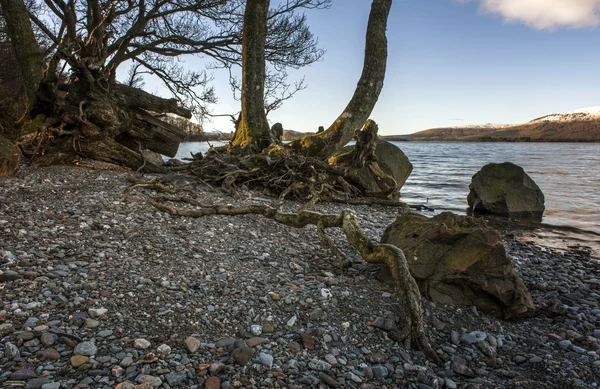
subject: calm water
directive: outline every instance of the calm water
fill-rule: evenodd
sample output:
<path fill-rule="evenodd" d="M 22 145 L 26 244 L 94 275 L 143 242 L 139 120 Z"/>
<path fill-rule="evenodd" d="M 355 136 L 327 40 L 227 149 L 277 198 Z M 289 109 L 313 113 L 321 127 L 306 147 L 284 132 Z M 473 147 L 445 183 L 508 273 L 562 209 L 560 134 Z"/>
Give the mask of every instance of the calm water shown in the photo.
<path fill-rule="evenodd" d="M 535 232 L 542 236 L 554 238 L 568 244 L 579 243 L 592 246 L 599 252 L 600 246 L 600 144 L 596 143 L 468 143 L 394 142 L 407 155 L 414 167 L 413 172 L 402 189 L 401 196 L 404 202 L 414 205 L 427 205 L 437 212 L 450 211 L 460 214 L 465 214 L 467 206 L 466 198 L 471 177 L 483 166 L 488 163 L 512 162 L 523 167 L 543 191 L 546 201 L 546 209 L 542 222 L 542 227 Z M 176 158 L 188 157 L 190 152 L 205 151 L 208 147 L 207 143 L 183 143 Z"/>

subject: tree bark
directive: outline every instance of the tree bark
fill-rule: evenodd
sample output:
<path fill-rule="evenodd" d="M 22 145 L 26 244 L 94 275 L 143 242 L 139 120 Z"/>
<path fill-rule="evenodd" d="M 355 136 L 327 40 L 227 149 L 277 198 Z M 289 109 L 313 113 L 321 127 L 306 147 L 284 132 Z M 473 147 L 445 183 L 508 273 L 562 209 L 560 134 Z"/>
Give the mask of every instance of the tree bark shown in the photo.
<path fill-rule="evenodd" d="M 241 118 L 232 141 L 232 146 L 247 147 L 257 150 L 261 150 L 276 142 L 270 130 L 265 111 L 264 100 L 264 85 L 266 76 L 265 55 L 265 45 L 267 33 L 267 20 L 270 0 L 247 0 L 244 18 L 244 25 L 242 39 L 242 75 Z"/>
<path fill-rule="evenodd" d="M 29 107 L 32 107 L 35 101 L 37 90 L 42 77 L 42 55 L 33 31 L 28 14 L 28 11 L 23 0 L 0 0 L 0 7 L 6 24 L 7 32 L 13 46 L 19 65 L 26 91 Z"/>
<path fill-rule="evenodd" d="M 362 73 L 352 98 L 343 112 L 327 130 L 316 135 L 306 136 L 289 144 L 296 151 L 308 156 L 326 159 L 341 149 L 353 138 L 355 131 L 360 129 L 369 117 L 377 101 L 383 86 L 385 76 L 387 56 L 387 43 L 386 32 L 388 15 L 392 4 L 392 0 L 373 0 L 369 18 L 366 36 L 364 65 Z"/>

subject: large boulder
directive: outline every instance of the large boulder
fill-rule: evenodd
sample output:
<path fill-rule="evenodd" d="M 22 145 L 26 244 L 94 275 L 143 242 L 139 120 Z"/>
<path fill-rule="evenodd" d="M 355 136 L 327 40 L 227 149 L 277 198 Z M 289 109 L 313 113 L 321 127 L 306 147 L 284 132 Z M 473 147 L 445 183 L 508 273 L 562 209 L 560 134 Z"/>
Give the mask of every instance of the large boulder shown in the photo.
<path fill-rule="evenodd" d="M 413 167 L 408 158 L 398 147 L 387 141 L 381 139 L 377 139 L 374 153 L 376 160 L 376 164 L 369 164 L 363 167 L 349 167 L 347 174 L 348 180 L 362 189 L 365 195 L 369 196 L 386 197 L 398 193 L 412 172 Z M 354 146 L 350 146 L 345 148 L 342 154 L 333 157 L 329 160 L 330 164 L 341 166 L 348 165 L 348 161 L 353 154 Z"/>
<path fill-rule="evenodd" d="M 473 211 L 503 215 L 522 217 L 541 217 L 545 209 L 544 203 L 546 199 L 538 186 L 522 168 L 509 162 L 498 164 L 488 164 L 473 176 L 469 187 L 470 191 L 467 198 L 469 206 Z"/>
<path fill-rule="evenodd" d="M 382 243 L 392 244 L 402 249 L 408 261 L 411 273 L 417 281 L 422 293 L 435 302 L 453 305 L 474 305 L 480 310 L 493 313 L 502 318 L 526 317 L 534 314 L 534 308 L 532 298 L 520 277 L 516 272 L 511 261 L 507 256 L 499 233 L 494 229 L 487 227 L 484 220 L 445 212 L 431 218 L 415 214 L 403 215 L 387 228 L 382 239 Z"/>
<path fill-rule="evenodd" d="M 4 137 L 0 136 L 0 177 L 13 175 L 19 166 L 21 159 L 21 153 L 18 147 Z"/>

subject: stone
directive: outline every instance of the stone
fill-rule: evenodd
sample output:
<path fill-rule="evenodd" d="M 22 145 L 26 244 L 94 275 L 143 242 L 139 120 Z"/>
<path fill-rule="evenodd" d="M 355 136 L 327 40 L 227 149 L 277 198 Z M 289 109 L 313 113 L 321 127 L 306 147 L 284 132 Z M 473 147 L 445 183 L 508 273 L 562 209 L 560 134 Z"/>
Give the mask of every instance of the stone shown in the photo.
<path fill-rule="evenodd" d="M 315 342 L 314 338 L 310 333 L 306 332 L 305 332 L 301 334 L 301 340 L 304 347 L 309 350 L 314 350 L 315 346 Z"/>
<path fill-rule="evenodd" d="M 233 350 L 232 355 L 232 356 L 236 363 L 242 366 L 244 366 L 249 363 L 252 358 L 253 354 L 253 350 L 251 348 L 244 346 L 245 347 L 240 347 Z"/>
<path fill-rule="evenodd" d="M 7 139 L 0 135 L 0 177 L 5 177 L 13 175 L 16 171 L 20 164 L 21 158 L 21 153 L 18 147 Z M 1 281 L 8 281 L 6 280 L 0 280 Z"/>
<path fill-rule="evenodd" d="M 20 359 L 20 352 L 17 346 L 9 342 L 5 342 L 5 348 L 4 353 L 6 357 L 10 360 Z"/>
<path fill-rule="evenodd" d="M 126 368 L 132 365 L 134 361 L 132 360 L 134 359 L 129 356 L 127 356 L 120 361 L 119 365 L 124 368 Z"/>
<path fill-rule="evenodd" d="M 397 193 L 404 184 L 412 172 L 413 167 L 408 158 L 398 147 L 391 143 L 382 139 L 377 139 L 374 153 L 376 158 L 372 165 L 377 165 L 378 168 L 373 169 L 369 166 L 357 168 L 358 167 L 349 167 L 347 174 L 347 178 L 354 184 L 362 188 L 366 196 L 385 197 L 393 193 Z M 341 154 L 335 155 L 329 159 L 329 164 L 345 167 L 351 165 L 354 146 L 349 146 L 344 148 Z M 375 171 L 386 176 L 383 180 Z M 382 186 L 382 182 L 387 182 L 383 185 Z"/>
<path fill-rule="evenodd" d="M 118 378 L 122 377 L 125 371 L 126 370 L 121 367 L 122 366 L 116 365 L 111 369 L 111 375 L 116 378 Z"/>
<path fill-rule="evenodd" d="M 38 376 L 34 371 L 27 369 L 20 369 L 10 375 L 9 379 L 12 381 L 23 381 L 37 378 Z"/>
<path fill-rule="evenodd" d="M 74 350 L 75 355 L 94 356 L 97 352 L 97 348 L 94 343 L 90 341 L 89 341 L 78 343 Z"/>
<path fill-rule="evenodd" d="M 71 357 L 71 365 L 75 368 L 77 368 L 89 362 L 89 357 L 82 355 L 76 355 Z"/>
<path fill-rule="evenodd" d="M 539 187 L 521 167 L 509 162 L 498 164 L 493 163 L 486 165 L 472 177 L 469 187 L 470 191 L 467 200 L 470 208 L 475 212 L 480 212 L 521 217 L 541 217 L 545 209 L 545 198 Z"/>
<path fill-rule="evenodd" d="M 123 383 L 119 383 L 114 389 L 136 389 L 136 385 L 133 384 L 129 382 L 121 382 Z"/>
<path fill-rule="evenodd" d="M 185 339 L 184 343 L 187 349 L 192 353 L 194 353 L 198 351 L 201 345 L 201 341 L 196 338 L 193 337 L 189 337 Z"/>
<path fill-rule="evenodd" d="M 171 347 L 165 344 L 163 344 L 157 347 L 157 353 L 164 356 L 170 355 L 172 350 L 171 351 Z"/>
<path fill-rule="evenodd" d="M 451 370 L 458 374 L 469 377 L 474 377 L 475 373 L 466 365 L 466 361 L 461 357 L 457 355 L 454 355 L 451 360 Z"/>
<path fill-rule="evenodd" d="M 259 355 L 259 359 L 261 363 L 269 368 L 271 368 L 273 364 L 274 359 L 272 355 L 262 352 Z"/>
<path fill-rule="evenodd" d="M 159 167 L 163 165 L 164 161 L 161 154 L 150 150 L 145 149 L 141 151 L 142 156 L 145 160 L 146 162 Z"/>
<path fill-rule="evenodd" d="M 212 375 L 217 374 L 222 371 L 226 368 L 226 365 L 222 362 L 218 361 L 214 361 L 209 365 L 208 370 Z"/>
<path fill-rule="evenodd" d="M 41 389 L 58 389 L 61 387 L 61 383 L 59 382 L 50 382 L 43 384 L 41 387 Z"/>
<path fill-rule="evenodd" d="M 170 386 L 173 387 L 178 388 L 176 387 L 181 387 L 186 380 L 187 379 L 187 375 L 184 370 L 181 372 L 175 372 L 169 373 L 165 375 L 165 379 Z"/>
<path fill-rule="evenodd" d="M 151 344 L 148 340 L 141 338 L 139 338 L 134 340 L 134 348 L 141 349 L 147 349 Z"/>
<path fill-rule="evenodd" d="M 328 362 L 317 359 L 312 359 L 309 363 L 309 368 L 319 371 L 327 371 L 331 370 L 332 366 Z"/>
<path fill-rule="evenodd" d="M 319 375 L 320 380 L 327 384 L 329 386 L 333 388 L 337 388 L 341 386 L 339 382 L 337 381 L 332 377 L 323 372 L 320 372 Z"/>
<path fill-rule="evenodd" d="M 215 376 L 210 376 L 206 381 L 204 387 L 204 389 L 220 389 L 221 387 L 221 382 L 219 378 Z"/>
<path fill-rule="evenodd" d="M 61 356 L 59 352 L 54 349 L 45 349 L 47 350 L 40 351 L 38 354 L 40 358 L 47 360 L 59 360 Z"/>
<path fill-rule="evenodd" d="M 464 334 L 460 337 L 460 341 L 464 343 L 471 344 L 481 342 L 487 338 L 487 334 L 485 332 L 477 331 L 472 331 L 474 332 Z"/>
<path fill-rule="evenodd" d="M 89 308 L 88 311 L 88 315 L 93 318 L 96 318 L 107 313 L 108 311 L 108 309 L 102 308 Z"/>
<path fill-rule="evenodd" d="M 162 384 L 162 380 L 158 377 L 150 375 L 143 374 L 139 376 L 138 376 L 136 380 L 138 383 L 142 384 L 146 384 L 153 388 L 157 388 L 161 386 Z"/>
<path fill-rule="evenodd" d="M 53 345 L 55 342 L 55 335 L 52 334 L 48 332 L 43 332 L 41 335 L 40 340 L 43 345 L 48 347 L 49 346 Z"/>
<path fill-rule="evenodd" d="M 246 342 L 247 346 L 253 348 L 266 342 L 266 339 L 259 337 L 253 337 L 251 338 L 246 340 Z"/>
<path fill-rule="evenodd" d="M 431 218 L 415 214 L 407 214 L 400 217 L 385 230 L 381 243 L 393 244 L 403 250 L 411 271 L 422 293 L 437 303 L 452 305 L 474 305 L 480 310 L 492 313 L 504 319 L 526 317 L 532 316 L 535 312 L 532 298 L 523 281 L 516 271 L 511 260 L 506 254 L 504 244 L 500 235 L 497 231 L 487 226 L 484 220 L 443 212 Z"/>
<path fill-rule="evenodd" d="M 10 270 L 6 270 L 4 271 L 0 271 L 0 282 L 8 282 L 17 280 L 23 278 L 23 276 L 17 272 Z"/>

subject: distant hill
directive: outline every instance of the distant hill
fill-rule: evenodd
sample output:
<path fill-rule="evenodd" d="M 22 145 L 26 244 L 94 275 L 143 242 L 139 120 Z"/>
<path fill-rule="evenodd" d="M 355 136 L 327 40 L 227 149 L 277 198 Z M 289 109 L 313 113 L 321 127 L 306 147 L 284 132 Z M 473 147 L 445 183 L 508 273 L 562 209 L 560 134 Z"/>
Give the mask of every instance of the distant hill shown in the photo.
<path fill-rule="evenodd" d="M 385 136 L 384 139 L 400 141 L 529 141 L 600 142 L 600 107 L 593 107 L 560 114 L 553 114 L 535 119 L 523 124 L 507 125 L 486 124 L 429 129 L 408 135 Z"/>

